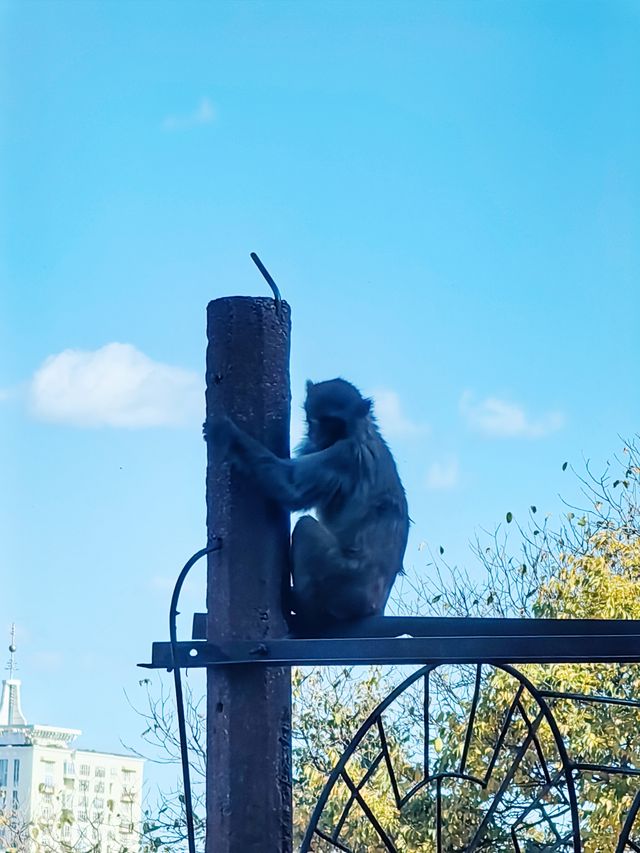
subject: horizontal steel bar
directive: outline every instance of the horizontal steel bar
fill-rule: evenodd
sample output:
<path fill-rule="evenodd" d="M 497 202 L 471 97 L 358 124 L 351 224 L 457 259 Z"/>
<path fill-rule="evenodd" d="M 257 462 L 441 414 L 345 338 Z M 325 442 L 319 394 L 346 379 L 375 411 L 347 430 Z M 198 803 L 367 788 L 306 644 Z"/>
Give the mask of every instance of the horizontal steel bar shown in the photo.
<path fill-rule="evenodd" d="M 398 637 L 404 635 L 415 637 L 462 637 L 489 636 L 494 637 L 568 635 L 627 635 L 640 634 L 640 620 L 558 619 L 461 617 L 404 617 L 382 616 L 324 627 L 320 638 L 387 637 Z M 194 613 L 192 639 L 203 640 L 207 639 L 206 629 L 207 613 Z M 294 632 L 295 637 L 314 636 L 307 632 Z"/>
<path fill-rule="evenodd" d="M 177 644 L 177 666 L 182 667 L 196 667 L 251 663 L 272 666 L 285 665 L 380 664 L 507 663 L 586 663 L 590 662 L 625 663 L 640 662 L 640 633 L 599 633 L 562 635 L 466 636 L 438 636 L 414 638 L 393 638 L 287 639 L 263 641 L 227 641 L 215 644 L 202 641 L 181 642 Z M 172 646 L 168 643 L 153 643 L 152 663 L 143 665 L 152 668 L 173 668 Z"/>
<path fill-rule="evenodd" d="M 543 689 L 538 691 L 540 695 L 546 698 L 575 701 L 589 703 L 598 703 L 610 705 L 616 705 L 640 708 L 640 701 L 594 694 L 593 695 L 559 691 L 545 690 Z"/>
<path fill-rule="evenodd" d="M 628 766 L 615 766 L 578 762 L 571 765 L 575 770 L 583 772 L 589 772 L 606 774 L 640 776 L 640 769 Z"/>

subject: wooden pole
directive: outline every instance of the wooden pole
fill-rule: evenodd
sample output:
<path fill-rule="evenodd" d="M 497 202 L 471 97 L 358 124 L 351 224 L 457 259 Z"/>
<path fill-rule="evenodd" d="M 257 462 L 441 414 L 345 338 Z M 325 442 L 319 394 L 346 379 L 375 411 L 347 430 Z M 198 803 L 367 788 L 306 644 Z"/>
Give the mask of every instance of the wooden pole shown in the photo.
<path fill-rule="evenodd" d="M 206 853 L 290 853 L 292 848 L 291 807 L 291 685 L 289 668 L 239 667 L 211 668 L 208 673 L 207 720 L 207 820 Z M 282 607 L 283 579 L 288 571 L 289 539 L 289 514 L 280 507 L 265 499 L 249 478 L 233 470 L 217 456 L 216 447 L 209 442 L 207 476 L 207 527 L 209 543 L 218 535 L 223 541 L 221 551 L 209 555 L 207 639 L 248 639 L 259 643 L 262 639 L 283 637 L 287 630 Z M 226 415 L 281 457 L 289 455 L 290 393 L 289 366 L 290 336 L 290 306 L 267 298 L 231 297 L 213 300 L 207 308 L 207 418 Z"/>

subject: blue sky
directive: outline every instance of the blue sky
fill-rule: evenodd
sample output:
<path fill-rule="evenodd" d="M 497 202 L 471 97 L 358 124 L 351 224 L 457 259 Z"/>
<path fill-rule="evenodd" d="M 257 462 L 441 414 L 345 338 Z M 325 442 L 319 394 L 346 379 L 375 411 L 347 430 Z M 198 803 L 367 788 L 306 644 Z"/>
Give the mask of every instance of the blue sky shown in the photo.
<path fill-rule="evenodd" d="M 0 310 L 1 631 L 17 622 L 25 713 L 33 721 L 83 728 L 85 746 L 117 750 L 142 728 L 122 694 L 136 694 L 136 662 L 149 658 L 151 640 L 165 639 L 170 583 L 185 559 L 204 543 L 204 445 L 201 440 L 206 302 L 222 295 L 268 293 L 248 254 L 258 251 L 293 308 L 292 373 L 295 407 L 300 405 L 304 382 L 342 375 L 377 397 L 380 420 L 406 484 L 414 526 L 406 561 L 408 569 L 426 572 L 428 547 L 443 546 L 451 560 L 472 567 L 468 544 L 482 528 L 492 530 L 508 510 L 521 518 L 531 502 L 556 516 L 576 485 L 560 468 L 565 459 L 580 469 L 585 456 L 599 469 L 638 428 L 640 217 L 639 6 L 633 2 L 357 2 L 32 2 L 1 3 L 2 231 Z M 186 594 L 184 612 L 203 609 L 202 587 L 196 583 Z"/>

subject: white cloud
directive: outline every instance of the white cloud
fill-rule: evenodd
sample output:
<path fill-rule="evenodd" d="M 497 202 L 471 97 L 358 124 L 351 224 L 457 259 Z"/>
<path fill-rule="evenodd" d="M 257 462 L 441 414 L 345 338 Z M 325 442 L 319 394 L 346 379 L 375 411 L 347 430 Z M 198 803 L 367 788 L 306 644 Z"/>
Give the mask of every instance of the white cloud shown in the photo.
<path fill-rule="evenodd" d="M 203 97 L 196 108 L 189 113 L 183 114 L 174 114 L 166 116 L 162 122 L 162 126 L 165 131 L 178 131 L 191 129 L 200 126 L 211 124 L 216 119 L 216 113 L 214 105 L 209 98 Z"/>
<path fill-rule="evenodd" d="M 39 419 L 82 427 L 102 427 L 138 428 L 164 426 L 177 426 L 195 421 L 204 404 L 202 383 L 198 376 L 193 372 L 154 361 L 131 345 L 113 342 L 93 351 L 67 350 L 48 357 L 34 375 L 29 388 L 31 411 Z"/>
<path fill-rule="evenodd" d="M 423 435 L 428 432 L 428 427 L 411 420 L 404 412 L 399 396 L 396 392 L 390 389 L 377 389 L 373 394 L 374 404 L 373 411 L 380 425 L 381 431 L 384 436 L 407 438 Z"/>
<path fill-rule="evenodd" d="M 454 456 L 434 463 L 429 467 L 427 474 L 426 481 L 427 488 L 433 490 L 450 490 L 456 487 L 459 481 L 459 465 L 458 461 Z"/>
<path fill-rule="evenodd" d="M 464 392 L 460 402 L 460 410 L 472 428 L 488 436 L 497 437 L 512 437 L 541 438 L 558 430 L 564 425 L 565 419 L 563 413 L 556 411 L 549 412 L 537 417 L 530 417 L 521 405 L 490 396 L 483 400 L 476 402 L 471 392 Z"/>

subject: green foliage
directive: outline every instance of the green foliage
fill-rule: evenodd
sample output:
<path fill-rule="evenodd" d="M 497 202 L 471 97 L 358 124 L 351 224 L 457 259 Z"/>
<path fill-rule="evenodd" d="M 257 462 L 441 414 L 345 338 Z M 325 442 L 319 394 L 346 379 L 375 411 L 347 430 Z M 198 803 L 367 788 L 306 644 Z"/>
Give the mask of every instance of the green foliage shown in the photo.
<path fill-rule="evenodd" d="M 299 845 L 330 771 L 339 760 L 357 728 L 392 689 L 396 680 L 388 670 L 375 666 L 363 674 L 351 669 L 298 671 L 294 675 L 295 728 L 294 739 L 294 850 Z M 380 746 L 378 729 L 374 728 L 365 737 L 347 767 L 350 779 L 358 786 L 368 775 L 370 779 L 362 789 L 366 802 L 385 829 L 403 848 L 421 853 L 433 850 L 427 831 L 433 806 L 418 797 L 401 815 L 396 808 L 390 778 L 379 758 Z M 407 703 L 404 718 L 391 716 L 385 720 L 386 740 L 390 758 L 401 786 L 412 786 L 421 779 L 421 770 L 412 753 L 415 724 L 421 711 Z M 362 812 L 356 804 L 346 818 L 344 831 L 352 850 L 362 853 L 387 850 L 370 822 L 362 819 Z M 341 780 L 335 787 L 323 813 L 321 824 L 329 830 L 336 825 L 351 795 L 349 786 Z M 313 850 L 336 850 L 319 840 Z"/>

